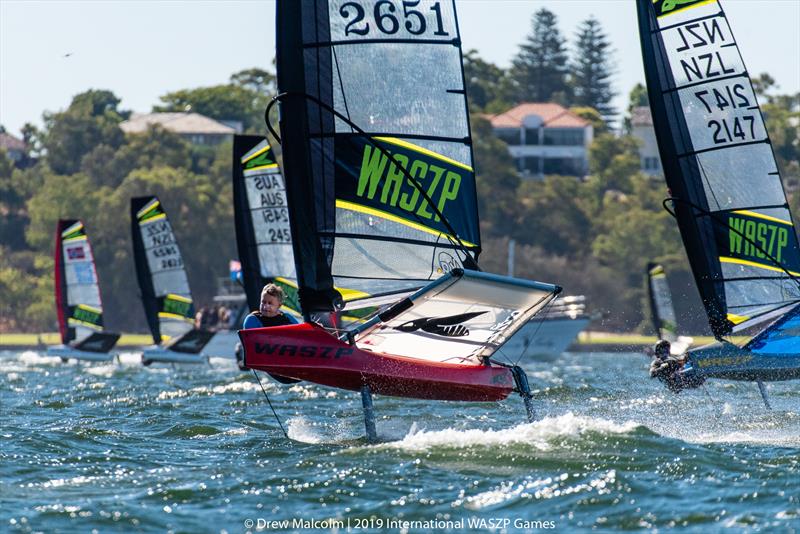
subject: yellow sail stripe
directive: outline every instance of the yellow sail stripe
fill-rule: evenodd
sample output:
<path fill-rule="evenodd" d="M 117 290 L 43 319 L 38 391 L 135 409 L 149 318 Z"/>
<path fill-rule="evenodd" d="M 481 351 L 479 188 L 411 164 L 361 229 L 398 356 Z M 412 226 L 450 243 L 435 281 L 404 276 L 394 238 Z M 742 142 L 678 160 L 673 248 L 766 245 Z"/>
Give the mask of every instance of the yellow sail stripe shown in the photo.
<path fill-rule="evenodd" d="M 103 330 L 102 326 L 97 325 L 92 323 L 83 321 L 70 317 L 67 321 L 68 325 L 77 326 L 81 326 L 89 328 L 97 331 L 101 331 Z"/>
<path fill-rule="evenodd" d="M 402 147 L 435 158 L 473 173 L 473 169 L 469 166 L 440 154 L 417 145 L 396 138 L 388 137 L 375 137 L 374 139 L 387 143 Z"/>
<path fill-rule="evenodd" d="M 246 173 L 252 173 L 253 171 L 266 170 L 275 169 L 279 168 L 277 163 L 273 163 L 273 164 L 264 165 L 251 168 L 244 171 Z"/>
<path fill-rule="evenodd" d="M 62 237 L 65 237 L 77 231 L 79 231 L 84 228 L 84 227 L 83 223 L 79 221 L 62 231 Z"/>
<path fill-rule="evenodd" d="M 162 213 L 148 218 L 142 221 L 141 220 L 141 224 L 148 224 L 154 221 L 167 218 L 165 213 Z"/>
<path fill-rule="evenodd" d="M 85 304 L 78 304 L 76 307 L 83 310 L 98 314 L 102 314 L 102 309 L 98 308 L 95 308 Z"/>
<path fill-rule="evenodd" d="M 737 210 L 732 212 L 732 213 L 744 215 L 750 217 L 759 218 L 786 225 L 793 226 L 792 222 L 780 219 L 767 215 L 747 210 Z"/>
<path fill-rule="evenodd" d="M 650 270 L 649 274 L 654 278 L 659 277 L 665 277 L 665 273 L 663 267 L 659 265 Z"/>
<path fill-rule="evenodd" d="M 191 304 L 192 303 L 192 299 L 180 295 L 169 293 L 164 297 L 168 299 Z"/>
<path fill-rule="evenodd" d="M 247 157 L 242 159 L 241 163 L 243 164 L 248 162 L 249 161 L 270 150 L 271 146 L 272 145 L 266 144 L 266 146 Z"/>
<path fill-rule="evenodd" d="M 759 268 L 776 272 L 785 273 L 784 269 L 775 266 L 762 264 L 758 263 L 752 261 L 720 256 L 718 259 L 722 263 L 737 264 L 749 266 Z M 800 276 L 800 274 L 792 271 L 788 271 L 791 275 L 796 276 Z"/>
<path fill-rule="evenodd" d="M 145 215 L 150 211 L 154 209 L 161 204 L 158 199 L 155 199 L 147 204 L 137 212 L 137 219 L 140 219 L 144 215 Z"/>
<path fill-rule="evenodd" d="M 749 319 L 750 318 L 749 316 L 745 316 L 729 313 L 728 312 L 727 317 L 727 318 L 731 323 L 735 324 L 739 324 Z"/>
<path fill-rule="evenodd" d="M 716 0 L 706 0 L 699 3 L 677 8 L 669 11 L 665 13 L 657 14 L 657 18 L 667 16 L 694 8 L 714 3 L 717 3 Z M 679 0 L 672 0 L 673 2 L 678 3 L 681 1 Z M 653 0 L 654 5 L 659 0 Z"/>
<path fill-rule="evenodd" d="M 194 323 L 194 319 L 177 314 L 166 312 L 161 311 L 157 313 L 159 318 L 168 319 L 175 319 L 191 323 Z"/>
<path fill-rule="evenodd" d="M 86 235 L 80 235 L 78 236 L 65 239 L 62 240 L 62 243 L 71 243 L 79 241 L 87 241 L 87 238 L 88 239 Z"/>
<path fill-rule="evenodd" d="M 456 238 L 445 233 L 408 220 L 388 213 L 383 211 L 353 203 L 337 199 L 336 204 L 337 208 L 345 209 L 371 215 L 395 222 L 425 233 L 436 236 L 444 236 L 451 239 L 455 242 L 459 241 Z M 477 245 L 464 240 L 460 240 L 464 245 L 470 247 L 474 247 Z"/>
<path fill-rule="evenodd" d="M 357 290 L 344 288 L 334 287 L 342 296 L 344 301 L 347 302 L 362 298 L 370 297 L 370 294 Z M 298 288 L 298 285 L 294 282 L 288 279 L 281 277 L 275 277 L 275 281 L 296 289 Z"/>

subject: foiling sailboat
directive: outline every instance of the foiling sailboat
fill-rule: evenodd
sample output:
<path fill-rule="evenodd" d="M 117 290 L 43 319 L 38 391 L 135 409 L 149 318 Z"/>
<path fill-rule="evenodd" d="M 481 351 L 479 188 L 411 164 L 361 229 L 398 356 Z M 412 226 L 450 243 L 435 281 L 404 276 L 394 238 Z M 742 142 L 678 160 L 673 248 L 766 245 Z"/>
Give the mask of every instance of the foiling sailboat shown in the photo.
<path fill-rule="evenodd" d="M 647 267 L 648 285 L 648 294 L 653 325 L 658 339 L 668 341 L 670 345 L 670 354 L 675 355 L 683 355 L 694 341 L 692 337 L 678 335 L 677 328 L 677 319 L 665 270 L 662 265 L 650 262 Z"/>
<path fill-rule="evenodd" d="M 60 219 L 57 224 L 54 256 L 55 296 L 59 328 L 62 344 L 48 348 L 47 355 L 60 357 L 65 363 L 69 358 L 91 361 L 111 361 L 115 355 L 111 352 L 121 334 L 104 331 L 103 311 L 97 274 L 92 250 L 82 221 L 73 219 L 67 220 Z"/>
<path fill-rule="evenodd" d="M 172 229 L 162 205 L 156 196 L 131 198 L 131 217 L 134 259 L 141 296 L 149 329 L 155 345 L 143 349 L 142 364 L 149 365 L 154 362 L 179 363 L 203 363 L 208 360 L 201 352 L 214 333 L 194 328 L 195 311 L 182 256 Z"/>
<path fill-rule="evenodd" d="M 240 331 L 246 367 L 286 377 L 362 393 L 368 440 L 376 439 L 371 393 L 424 399 L 497 402 L 516 390 L 523 396 L 530 419 L 534 413 L 526 376 L 519 366 L 497 362 L 493 357 L 503 344 L 561 291 L 559 286 L 478 272 L 476 260 L 481 250 L 470 132 L 454 1 L 408 2 L 400 9 L 390 2 L 277 1 L 277 66 L 286 197 L 300 307 L 305 324 Z M 370 306 L 376 311 L 336 330 L 335 317 Z M 347 300 L 339 287 L 358 292 L 359 298 Z"/>
<path fill-rule="evenodd" d="M 639 27 L 650 103 L 663 169 L 672 196 L 664 205 L 674 212 L 716 343 L 690 351 L 681 374 L 688 378 L 716 378 L 757 381 L 766 401 L 762 381 L 800 379 L 800 248 L 768 134 L 748 73 L 720 2 L 713 0 L 638 0 Z M 729 339 L 730 334 L 747 335 L 746 342 L 735 344 Z"/>

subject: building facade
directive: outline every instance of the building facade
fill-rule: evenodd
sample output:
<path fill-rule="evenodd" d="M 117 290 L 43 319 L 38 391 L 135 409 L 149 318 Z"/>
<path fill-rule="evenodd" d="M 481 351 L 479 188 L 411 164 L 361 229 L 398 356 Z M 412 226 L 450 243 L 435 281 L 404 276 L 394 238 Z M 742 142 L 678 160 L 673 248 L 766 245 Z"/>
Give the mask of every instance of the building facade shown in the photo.
<path fill-rule="evenodd" d="M 553 103 L 523 103 L 503 113 L 489 117 L 496 136 L 506 142 L 520 172 L 526 178 L 541 179 L 546 175 L 563 175 L 584 177 L 588 172 L 588 149 L 593 139 L 593 127 L 589 122 L 560 105 Z"/>
<path fill-rule="evenodd" d="M 169 131 L 176 133 L 191 143 L 197 145 L 208 145 L 212 146 L 231 139 L 233 135 L 242 131 L 241 123 L 228 121 L 222 122 L 194 112 L 165 112 L 161 113 L 138 114 L 134 113 L 129 119 L 120 123 L 120 128 L 127 134 L 144 133 L 150 126 L 158 125 Z"/>
<path fill-rule="evenodd" d="M 650 108 L 646 106 L 641 106 L 633 109 L 631 117 L 631 135 L 640 141 L 639 153 L 641 162 L 640 167 L 642 172 L 651 176 L 663 174 Z"/>

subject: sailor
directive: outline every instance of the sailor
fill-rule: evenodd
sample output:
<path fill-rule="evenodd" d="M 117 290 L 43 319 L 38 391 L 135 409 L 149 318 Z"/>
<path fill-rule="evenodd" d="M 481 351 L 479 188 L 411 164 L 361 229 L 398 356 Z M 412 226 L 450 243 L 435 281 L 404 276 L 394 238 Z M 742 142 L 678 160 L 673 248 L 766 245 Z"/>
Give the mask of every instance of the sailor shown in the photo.
<path fill-rule="evenodd" d="M 278 326 L 296 324 L 297 320 L 290 315 L 280 311 L 280 309 L 285 299 L 285 294 L 282 288 L 273 283 L 269 283 L 262 289 L 259 310 L 248 314 L 243 323 L 243 329 Z"/>
<path fill-rule="evenodd" d="M 706 379 L 695 375 L 690 368 L 686 369 L 686 363 L 688 358 L 687 354 L 676 356 L 671 355 L 670 350 L 671 346 L 669 342 L 665 340 L 661 340 L 654 346 L 654 356 L 650 368 L 650 374 L 651 378 L 657 378 L 666 385 L 669 390 L 677 394 L 684 389 L 700 387 Z"/>
<path fill-rule="evenodd" d="M 251 313 L 247 315 L 243 323 L 243 329 L 280 326 L 287 325 L 296 324 L 299 322 L 292 316 L 279 310 L 285 299 L 285 293 L 280 287 L 270 282 L 262 289 L 259 310 Z M 235 353 L 237 364 L 241 370 L 246 369 L 244 359 L 244 351 L 241 343 L 237 343 Z M 267 373 L 273 378 L 280 383 L 287 384 L 295 383 L 299 381 L 294 379 L 285 377 L 271 373 Z"/>

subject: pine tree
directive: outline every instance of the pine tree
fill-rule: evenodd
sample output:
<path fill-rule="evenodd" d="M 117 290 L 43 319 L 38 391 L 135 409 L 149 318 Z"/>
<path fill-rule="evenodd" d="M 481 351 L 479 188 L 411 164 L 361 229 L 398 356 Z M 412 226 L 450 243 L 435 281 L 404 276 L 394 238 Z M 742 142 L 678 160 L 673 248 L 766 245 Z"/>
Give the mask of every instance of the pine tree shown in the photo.
<path fill-rule="evenodd" d="M 616 94 L 611 86 L 612 69 L 610 65 L 610 44 L 597 19 L 591 15 L 587 20 L 583 21 L 577 32 L 574 56 L 571 66 L 571 84 L 573 95 L 573 105 L 592 107 L 598 111 L 608 123 L 616 113 L 610 102 Z"/>
<path fill-rule="evenodd" d="M 564 40 L 559 33 L 556 15 L 544 7 L 534 14 L 532 22 L 532 33 L 520 47 L 520 51 L 513 61 L 510 76 L 516 88 L 516 96 L 518 101 L 538 102 L 557 101 L 564 103 L 569 102 L 569 87 L 567 83 L 567 64 L 568 58 Z"/>

